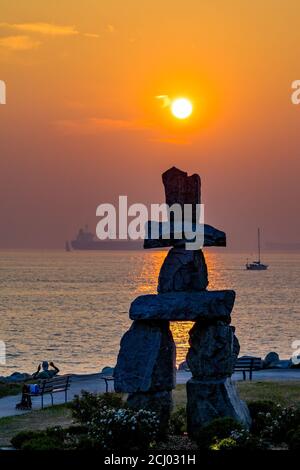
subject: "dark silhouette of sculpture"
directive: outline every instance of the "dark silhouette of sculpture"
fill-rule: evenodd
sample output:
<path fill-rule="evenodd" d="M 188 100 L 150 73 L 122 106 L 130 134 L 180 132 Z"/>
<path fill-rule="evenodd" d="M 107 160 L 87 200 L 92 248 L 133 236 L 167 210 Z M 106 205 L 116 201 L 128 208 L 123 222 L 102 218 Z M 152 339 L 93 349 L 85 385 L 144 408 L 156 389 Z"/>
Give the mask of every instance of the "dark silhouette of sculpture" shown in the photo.
<path fill-rule="evenodd" d="M 208 291 L 208 274 L 203 250 L 186 250 L 184 239 L 151 239 L 151 235 L 145 240 L 144 248 L 172 246 L 163 264 L 159 275 L 158 294 L 140 296 L 131 304 L 130 317 L 133 321 L 131 328 L 123 337 L 117 363 L 114 374 L 116 391 L 129 393 L 128 404 L 134 408 L 144 408 L 157 412 L 160 418 L 162 434 L 166 433 L 168 422 L 172 408 L 172 390 L 176 386 L 175 346 L 169 326 L 169 321 L 196 321 L 190 332 L 190 346 L 187 356 L 187 362 L 193 376 L 187 383 L 187 415 L 189 436 L 194 437 L 201 426 L 218 417 L 230 416 L 249 426 L 250 418 L 246 404 L 240 400 L 234 385 L 230 380 L 239 351 L 239 346 L 234 327 L 230 325 L 231 320 L 230 315 L 234 304 L 235 294 L 233 290 L 217 291 Z M 201 201 L 201 181 L 198 175 L 189 176 L 184 172 L 173 167 L 162 175 L 168 205 L 178 204 L 182 207 L 186 204 L 193 204 L 192 219 L 193 224 L 197 224 L 197 206 Z M 205 224 L 204 231 L 204 246 L 226 246 L 226 233 Z"/>

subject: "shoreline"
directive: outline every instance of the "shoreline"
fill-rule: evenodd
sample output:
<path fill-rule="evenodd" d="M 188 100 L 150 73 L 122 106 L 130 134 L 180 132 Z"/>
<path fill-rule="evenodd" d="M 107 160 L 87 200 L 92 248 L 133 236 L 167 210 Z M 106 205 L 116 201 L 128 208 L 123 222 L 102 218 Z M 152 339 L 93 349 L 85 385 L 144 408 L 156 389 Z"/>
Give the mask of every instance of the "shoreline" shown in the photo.
<path fill-rule="evenodd" d="M 271 369 L 267 370 L 261 370 L 253 372 L 253 378 L 252 382 L 247 377 L 247 381 L 243 381 L 243 376 L 241 372 L 234 373 L 231 379 L 235 382 L 247 383 L 279 382 L 295 382 L 300 385 L 300 369 L 294 369 L 278 370 Z M 72 401 L 75 395 L 80 395 L 81 391 L 85 390 L 91 393 L 105 393 L 105 381 L 101 378 L 101 374 L 97 374 L 75 374 L 71 375 L 71 386 L 68 393 L 68 402 Z M 0 399 L 0 418 L 19 415 L 30 412 L 31 410 L 22 411 L 15 409 L 15 405 L 20 401 L 21 395 L 10 395 Z M 176 385 L 184 385 L 192 377 L 190 372 L 179 371 L 176 375 Z M 33 398 L 33 405 L 32 410 L 40 410 L 41 406 L 40 397 Z M 64 404 L 64 393 L 56 395 L 54 403 L 56 405 Z M 51 406 L 51 401 L 50 396 L 45 396 L 44 401 L 45 407 Z M 109 391 L 113 391 L 113 385 L 111 381 L 109 384 Z"/>
<path fill-rule="evenodd" d="M 253 371 L 253 381 L 262 380 L 300 380 L 300 367 L 296 368 L 281 368 L 271 367 L 269 368 L 261 369 Z M 97 372 L 93 372 L 89 373 L 61 373 L 57 375 L 59 376 L 70 375 L 72 382 L 81 382 L 95 380 L 95 381 L 100 380 L 104 381 L 102 377 L 111 375 L 109 373 Z M 192 376 L 191 372 L 186 370 L 176 370 L 176 384 L 182 384 L 187 382 Z M 243 381 L 243 376 L 241 372 L 236 372 L 230 377 L 234 381 Z M 249 381 L 247 373 L 247 381 Z M 22 381 L 20 379 L 19 383 Z"/>
<path fill-rule="evenodd" d="M 292 357 L 284 358 L 278 355 L 279 361 L 270 362 L 267 366 L 263 364 L 268 354 L 273 354 L 273 352 L 269 352 L 265 357 L 265 358 L 261 358 L 262 362 L 262 369 L 257 371 L 258 372 L 271 370 L 280 372 L 281 371 L 291 371 L 300 370 L 300 363 L 298 366 L 292 365 Z M 87 371 L 65 371 L 62 366 L 59 375 L 69 375 L 73 377 L 79 377 L 83 379 L 85 377 L 97 377 L 101 375 L 112 375 L 115 366 L 106 366 L 101 369 L 103 370 Z M 32 375 L 27 372 L 20 372 L 15 370 L 7 371 L 8 375 L 2 375 L 0 370 L 0 382 L 7 382 L 9 378 L 13 382 L 17 383 L 23 381 L 26 376 L 28 377 Z M 184 361 L 176 365 L 176 374 L 185 373 L 189 373 L 189 370 L 185 368 L 184 364 L 187 363 Z M 244 354 L 238 357 L 260 357 L 256 356 Z"/>

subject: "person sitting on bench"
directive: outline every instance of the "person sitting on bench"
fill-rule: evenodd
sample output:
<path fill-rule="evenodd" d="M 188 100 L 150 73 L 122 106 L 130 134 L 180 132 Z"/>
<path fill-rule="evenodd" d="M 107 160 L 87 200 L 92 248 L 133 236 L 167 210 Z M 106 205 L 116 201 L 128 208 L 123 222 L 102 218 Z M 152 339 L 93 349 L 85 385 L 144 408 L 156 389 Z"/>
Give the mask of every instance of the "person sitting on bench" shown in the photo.
<path fill-rule="evenodd" d="M 32 379 L 50 379 L 54 377 L 59 373 L 59 369 L 55 366 L 53 362 L 48 363 L 47 361 L 43 361 L 41 365 L 40 363 L 36 372 L 32 374 Z M 32 407 L 32 403 L 30 395 L 28 393 L 34 393 L 39 391 L 39 386 L 36 384 L 24 384 L 22 388 L 22 395 L 21 402 L 16 405 L 16 409 L 22 410 L 31 409 Z M 53 368 L 49 370 L 49 364 Z"/>
<path fill-rule="evenodd" d="M 53 362 L 48 363 L 48 361 L 43 361 L 41 365 L 40 363 L 37 370 L 32 376 L 33 378 L 44 379 L 48 379 L 52 378 L 58 374 L 59 373 L 59 369 L 55 366 Z M 53 367 L 51 368 L 53 369 L 49 369 L 49 366 Z"/>

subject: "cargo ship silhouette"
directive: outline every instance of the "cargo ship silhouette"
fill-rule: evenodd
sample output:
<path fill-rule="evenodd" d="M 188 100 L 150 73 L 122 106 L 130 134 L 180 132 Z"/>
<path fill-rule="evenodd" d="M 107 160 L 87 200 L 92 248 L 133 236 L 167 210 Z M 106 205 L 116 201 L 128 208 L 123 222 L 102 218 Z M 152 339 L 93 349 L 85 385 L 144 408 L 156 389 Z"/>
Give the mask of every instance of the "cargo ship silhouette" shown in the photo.
<path fill-rule="evenodd" d="M 87 224 L 84 228 L 80 228 L 77 235 L 75 239 L 70 242 L 70 245 L 67 241 L 69 247 L 74 250 L 137 250 L 143 248 L 143 241 L 141 240 L 136 241 L 130 240 L 98 240 L 93 233 L 89 231 Z"/>

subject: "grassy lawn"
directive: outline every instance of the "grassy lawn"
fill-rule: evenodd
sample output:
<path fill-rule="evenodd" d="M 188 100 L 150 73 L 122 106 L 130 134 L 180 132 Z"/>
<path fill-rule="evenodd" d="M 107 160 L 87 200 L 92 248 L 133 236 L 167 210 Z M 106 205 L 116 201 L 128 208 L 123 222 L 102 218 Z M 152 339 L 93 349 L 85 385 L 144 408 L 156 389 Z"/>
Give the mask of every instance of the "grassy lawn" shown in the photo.
<path fill-rule="evenodd" d="M 0 446 L 9 446 L 11 438 L 19 432 L 21 431 L 36 430 L 42 430 L 51 427 L 57 426 L 68 427 L 72 422 L 71 412 L 67 405 L 57 405 L 52 407 L 46 408 L 43 410 L 37 410 L 21 415 L 2 418 L 0 420 Z"/>
<path fill-rule="evenodd" d="M 25 430 L 40 430 L 55 426 L 69 427 L 72 422 L 71 412 L 67 405 L 58 405 L 56 406 L 47 408 L 43 410 L 37 410 L 22 415 L 3 418 L 0 419 L 0 446 L 9 446 L 11 438 L 19 432 Z M 296 405 L 300 406 L 300 381 L 270 382 L 251 382 L 238 382 L 237 385 L 241 398 L 248 402 L 256 400 L 271 400 L 284 405 Z M 173 395 L 174 397 L 175 407 L 184 406 L 186 403 L 186 392 L 185 385 L 178 385 Z"/>
<path fill-rule="evenodd" d="M 11 396 L 20 394 L 22 391 L 23 383 L 13 383 L 15 382 L 8 383 L 4 382 L 0 382 L 0 398 L 6 397 L 7 396 Z M 26 384 L 35 383 L 37 382 L 32 379 L 28 381 L 26 381 Z"/>
<path fill-rule="evenodd" d="M 284 381 L 280 382 L 238 382 L 238 388 L 241 398 L 246 401 L 249 402 L 257 400 L 271 400 L 284 406 L 300 406 L 300 381 Z"/>
<path fill-rule="evenodd" d="M 16 395 L 20 393 L 21 393 L 22 385 L 15 383 L 10 383 L 0 382 L 0 398 L 11 395 Z"/>
<path fill-rule="evenodd" d="M 300 381 L 291 381 L 273 382 L 269 381 L 259 382 L 248 382 L 237 382 L 236 384 L 241 398 L 248 402 L 258 400 L 271 400 L 285 406 L 292 405 L 296 405 L 300 406 Z M 178 385 L 173 395 L 174 397 L 175 407 L 184 406 L 186 403 L 186 390 L 185 385 Z"/>

